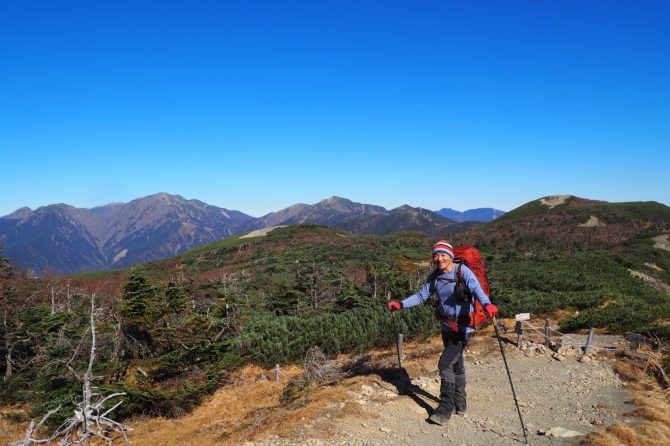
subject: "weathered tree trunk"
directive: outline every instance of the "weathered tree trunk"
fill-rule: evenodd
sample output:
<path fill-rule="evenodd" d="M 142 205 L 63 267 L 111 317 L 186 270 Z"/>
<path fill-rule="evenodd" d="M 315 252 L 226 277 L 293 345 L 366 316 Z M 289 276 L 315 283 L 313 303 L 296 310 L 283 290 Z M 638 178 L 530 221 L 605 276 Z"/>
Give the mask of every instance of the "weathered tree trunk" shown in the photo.
<path fill-rule="evenodd" d="M 84 420 L 82 426 L 84 430 L 84 437 L 87 437 L 91 434 L 90 427 L 95 421 L 91 418 L 92 413 L 91 406 L 91 399 L 92 395 L 91 386 L 92 374 L 96 353 L 96 338 L 95 315 L 95 306 L 94 302 L 95 298 L 95 293 L 91 295 L 90 327 L 91 325 L 91 347 L 88 367 L 84 378 L 83 395 L 83 411 L 82 409 Z"/>
<path fill-rule="evenodd" d="M 13 372 L 11 356 L 13 345 L 12 347 L 10 329 L 8 322 L 9 312 L 7 303 L 5 298 L 5 307 L 3 313 L 4 343 L 5 341 L 5 354 L 6 368 L 4 378 L 5 381 L 9 379 L 12 376 Z"/>
<path fill-rule="evenodd" d="M 59 445 L 68 446 L 80 446 L 89 445 L 92 438 L 96 437 L 110 445 L 114 443 L 114 438 L 108 434 L 115 432 L 122 435 L 125 443 L 129 444 L 127 433 L 132 430 L 128 427 L 109 418 L 108 415 L 120 405 L 122 401 L 117 402 L 113 407 L 105 410 L 105 403 L 111 399 L 121 397 L 126 393 L 115 393 L 105 396 L 93 391 L 96 389 L 92 386 L 93 373 L 93 367 L 96 355 L 95 298 L 93 293 L 91 300 L 90 330 L 92 335 L 90 356 L 87 370 L 85 374 L 82 395 L 84 400 L 76 404 L 74 416 L 68 419 L 47 438 L 37 440 L 32 437 L 43 423 L 53 414 L 60 410 L 60 406 L 46 414 L 36 426 L 33 420 L 26 432 L 25 438 L 16 444 L 22 446 L 29 446 L 39 443 L 51 443 L 60 437 Z"/>

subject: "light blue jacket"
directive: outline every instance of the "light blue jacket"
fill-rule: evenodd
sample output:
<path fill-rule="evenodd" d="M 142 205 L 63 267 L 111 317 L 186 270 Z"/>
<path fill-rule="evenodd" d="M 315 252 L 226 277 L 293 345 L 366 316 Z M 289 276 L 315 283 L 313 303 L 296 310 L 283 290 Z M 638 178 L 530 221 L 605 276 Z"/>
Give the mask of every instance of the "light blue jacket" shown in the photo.
<path fill-rule="evenodd" d="M 454 290 L 456 283 L 456 272 L 459 265 L 455 264 L 449 272 L 444 273 L 437 271 L 432 272 L 427 278 L 421 289 L 416 293 L 408 297 L 402 301 L 403 308 L 409 308 L 424 303 L 432 294 L 436 294 L 439 299 L 439 303 L 440 315 L 448 317 L 457 317 L 463 312 L 468 315 L 475 310 L 473 305 L 458 299 L 454 294 Z M 467 266 L 461 265 L 461 273 L 464 281 L 467 285 L 473 296 L 479 300 L 483 306 L 491 303 L 490 299 L 485 295 L 476 276 Z M 462 324 L 458 324 L 459 331 L 471 332 L 475 329 Z M 441 326 L 442 330 L 451 331 L 443 320 Z"/>

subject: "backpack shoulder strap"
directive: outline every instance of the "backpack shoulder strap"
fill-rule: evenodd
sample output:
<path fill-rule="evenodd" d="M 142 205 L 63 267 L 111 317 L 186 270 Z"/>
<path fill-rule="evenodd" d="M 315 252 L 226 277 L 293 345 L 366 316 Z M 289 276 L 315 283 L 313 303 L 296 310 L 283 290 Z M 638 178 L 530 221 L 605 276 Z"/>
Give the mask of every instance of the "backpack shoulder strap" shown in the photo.
<path fill-rule="evenodd" d="M 472 299 L 473 295 L 467 283 L 464 279 L 464 275 L 461 269 L 464 263 L 460 262 L 459 262 L 457 267 L 456 274 L 456 286 L 463 286 L 469 299 Z"/>
<path fill-rule="evenodd" d="M 437 287 L 437 278 L 438 274 L 437 273 L 437 269 L 434 269 L 429 275 L 427 279 L 430 283 L 430 295 L 432 295 L 436 293 Z"/>

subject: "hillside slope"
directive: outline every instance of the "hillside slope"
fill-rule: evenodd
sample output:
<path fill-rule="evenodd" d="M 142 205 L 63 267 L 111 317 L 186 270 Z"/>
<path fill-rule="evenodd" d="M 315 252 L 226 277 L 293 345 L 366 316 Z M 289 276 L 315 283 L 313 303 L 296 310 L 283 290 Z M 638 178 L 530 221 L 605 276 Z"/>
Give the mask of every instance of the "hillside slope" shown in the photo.
<path fill-rule="evenodd" d="M 474 241 L 480 246 L 489 246 L 497 248 L 516 248 L 534 250 L 541 248 L 548 248 L 568 251 L 576 249 L 582 250 L 618 248 L 639 236 L 652 237 L 670 230 L 670 207 L 654 202 L 610 203 L 567 196 L 546 197 L 532 201 L 505 214 L 492 222 L 471 230 L 468 238 Z"/>

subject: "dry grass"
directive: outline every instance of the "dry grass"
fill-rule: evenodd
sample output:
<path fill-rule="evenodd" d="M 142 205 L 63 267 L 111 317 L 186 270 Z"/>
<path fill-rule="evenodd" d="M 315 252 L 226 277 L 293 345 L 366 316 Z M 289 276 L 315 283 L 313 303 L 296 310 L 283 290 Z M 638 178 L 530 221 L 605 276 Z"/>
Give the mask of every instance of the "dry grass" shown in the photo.
<path fill-rule="evenodd" d="M 0 444 L 6 444 L 24 437 L 28 423 L 26 422 L 17 421 L 16 418 L 27 418 L 29 411 L 28 407 L 12 405 L 0 407 Z"/>
<path fill-rule="evenodd" d="M 610 425 L 605 431 L 587 435 L 581 445 L 610 446 L 665 446 L 670 445 L 670 391 L 662 388 L 650 377 L 634 365 L 624 361 L 617 361 L 616 370 L 622 377 L 628 381 L 628 385 L 634 392 L 633 402 L 638 408 L 630 414 L 639 417 L 639 421 L 629 425 L 619 424 Z"/>
<path fill-rule="evenodd" d="M 333 419 L 344 414 L 355 414 L 361 410 L 357 405 L 344 402 L 345 398 L 344 391 L 341 386 L 329 386 L 312 388 L 297 400 L 285 405 L 280 404 L 280 398 L 288 378 L 294 378 L 302 372 L 296 367 L 282 369 L 287 378 L 282 378 L 282 382 L 279 386 L 271 380 L 256 381 L 256 377 L 263 373 L 272 377 L 271 372 L 254 366 L 248 366 L 237 374 L 235 382 L 219 390 L 194 411 L 180 419 L 147 418 L 137 419 L 133 424 L 132 442 L 137 446 L 178 445 L 182 446 L 209 445 L 231 445 L 264 438 L 269 435 L 290 436 L 310 420 L 327 415 Z"/>
<path fill-rule="evenodd" d="M 360 388 L 361 384 L 375 382 L 384 387 L 389 387 L 376 375 L 360 376 L 342 380 L 337 385 L 312 387 L 287 404 L 280 402 L 287 380 L 299 377 L 303 369 L 293 366 L 281 370 L 284 374 L 281 385 L 277 385 L 271 380 L 257 381 L 257 377 L 263 373 L 273 379 L 273 371 L 254 366 L 248 366 L 237 373 L 232 383 L 227 385 L 208 398 L 194 411 L 179 419 L 149 418 L 138 418 L 130 425 L 135 429 L 131 435 L 133 444 L 137 446 L 155 446 L 168 444 L 177 446 L 224 445 L 242 444 L 246 441 L 261 441 L 271 435 L 286 437 L 295 435 L 298 430 L 309 430 L 312 422 L 317 419 L 334 421 L 345 416 L 367 417 L 358 404 L 347 401 L 350 397 L 346 392 Z M 404 346 L 407 357 L 420 356 L 425 349 L 434 350 L 441 344 L 441 338 L 435 337 L 427 343 L 418 344 L 411 341 Z M 368 351 L 370 364 L 382 363 L 389 358 L 395 358 L 395 348 Z M 326 438 L 330 435 L 328 422 L 321 422 L 315 436 Z M 337 359 L 343 359 L 347 355 L 342 355 Z"/>

